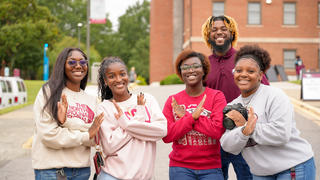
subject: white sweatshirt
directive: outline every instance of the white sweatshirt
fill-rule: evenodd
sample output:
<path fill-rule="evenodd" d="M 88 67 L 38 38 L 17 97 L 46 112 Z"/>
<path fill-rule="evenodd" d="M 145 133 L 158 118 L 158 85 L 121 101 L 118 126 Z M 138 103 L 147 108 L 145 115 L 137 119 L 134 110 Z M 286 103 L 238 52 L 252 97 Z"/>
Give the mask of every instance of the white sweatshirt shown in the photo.
<path fill-rule="evenodd" d="M 94 145 L 94 141 L 89 139 L 88 129 L 92 123 L 94 118 L 97 105 L 97 99 L 94 97 L 87 94 L 82 90 L 79 92 L 75 92 L 65 87 L 61 93 L 66 95 L 68 103 L 67 118 L 63 126 L 59 126 L 55 120 L 49 114 L 48 110 L 42 111 L 45 104 L 45 98 L 41 88 L 35 100 L 33 110 L 34 108 L 34 115 L 35 125 L 33 142 L 32 147 L 32 165 L 34 169 L 46 169 L 68 167 L 72 167 L 76 168 L 83 167 L 90 167 L 90 146 Z"/>
<path fill-rule="evenodd" d="M 102 123 L 100 131 L 102 148 L 105 156 L 105 166 L 101 168 L 107 173 L 119 179 L 142 180 L 148 180 L 152 178 L 154 169 L 154 164 L 156 156 L 156 142 L 166 135 L 167 131 L 167 122 L 155 98 L 149 94 L 145 94 L 146 104 L 144 105 L 137 105 L 137 97 L 134 93 L 128 100 L 116 103 L 121 107 L 124 114 L 117 120 L 114 114 L 118 113 L 115 107 L 111 101 L 105 100 L 99 105 L 98 114 L 104 111 L 104 120 Z"/>
<path fill-rule="evenodd" d="M 255 129 L 251 137 L 258 144 L 250 147 L 245 147 L 250 136 L 246 136 L 242 133 L 241 126 L 225 132 L 220 140 L 222 148 L 226 151 L 235 154 L 239 154 L 241 151 L 244 158 L 248 164 L 252 173 L 258 176 L 263 176 L 272 175 L 288 169 L 308 160 L 313 156 L 312 146 L 305 140 L 299 136 L 300 132 L 296 127 L 296 123 L 294 117 L 294 109 L 287 95 L 281 90 L 274 87 L 261 84 L 258 90 L 252 95 L 246 98 L 245 101 L 250 101 L 250 105 L 258 116 L 258 118 Z M 231 104 L 240 103 L 244 105 L 241 95 L 230 103 Z"/>

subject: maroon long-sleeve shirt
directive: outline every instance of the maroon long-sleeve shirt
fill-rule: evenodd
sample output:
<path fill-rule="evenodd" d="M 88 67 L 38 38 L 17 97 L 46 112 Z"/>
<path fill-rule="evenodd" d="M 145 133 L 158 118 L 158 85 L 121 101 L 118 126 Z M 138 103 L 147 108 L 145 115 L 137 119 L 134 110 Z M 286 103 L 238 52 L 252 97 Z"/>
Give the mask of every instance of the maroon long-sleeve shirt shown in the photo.
<path fill-rule="evenodd" d="M 222 91 L 226 97 L 227 103 L 231 102 L 232 100 L 236 98 L 240 95 L 240 91 L 236 84 L 234 82 L 234 77 L 232 71 L 235 67 L 234 60 L 236 54 L 236 50 L 232 47 L 225 55 L 221 56 L 215 55 L 217 54 L 212 54 L 209 58 L 211 65 L 211 69 L 210 73 L 209 73 L 205 84 L 208 87 Z M 264 84 L 268 85 L 270 84 L 264 74 L 261 82 Z"/>

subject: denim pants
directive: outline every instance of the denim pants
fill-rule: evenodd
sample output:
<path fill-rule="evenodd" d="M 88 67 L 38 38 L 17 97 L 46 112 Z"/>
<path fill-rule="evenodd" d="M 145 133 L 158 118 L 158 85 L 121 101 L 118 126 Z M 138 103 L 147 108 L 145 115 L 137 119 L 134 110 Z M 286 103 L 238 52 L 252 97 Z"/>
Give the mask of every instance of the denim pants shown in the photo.
<path fill-rule="evenodd" d="M 295 169 L 296 176 L 295 180 L 315 180 L 316 170 L 315 164 L 314 162 L 314 158 L 312 158 L 307 161 L 300 164 L 294 167 Z M 290 169 L 283 171 L 274 175 L 266 176 L 259 176 L 253 175 L 253 180 L 291 180 L 291 178 Z"/>
<path fill-rule="evenodd" d="M 84 168 L 63 168 L 63 170 L 68 180 L 88 180 L 90 176 L 90 167 L 86 167 Z M 61 170 L 59 169 L 54 168 L 52 169 L 36 169 L 34 170 L 35 176 L 35 180 L 56 180 L 57 178 L 57 170 Z"/>
<path fill-rule="evenodd" d="M 232 163 L 233 167 L 237 177 L 237 180 L 252 180 L 252 175 L 250 171 L 250 169 L 246 162 L 243 158 L 241 154 L 237 155 L 234 155 L 230 153 L 226 152 L 221 148 L 221 158 L 222 168 L 224 179 L 225 180 L 229 179 L 228 178 L 228 174 L 229 164 Z"/>
<path fill-rule="evenodd" d="M 118 180 L 118 179 L 105 172 L 102 170 L 101 171 L 98 176 L 97 179 L 98 180 Z"/>
<path fill-rule="evenodd" d="M 213 169 L 199 170 L 195 170 L 187 168 L 179 167 L 169 167 L 169 174 L 170 180 L 223 180 L 222 170 L 219 168 Z"/>

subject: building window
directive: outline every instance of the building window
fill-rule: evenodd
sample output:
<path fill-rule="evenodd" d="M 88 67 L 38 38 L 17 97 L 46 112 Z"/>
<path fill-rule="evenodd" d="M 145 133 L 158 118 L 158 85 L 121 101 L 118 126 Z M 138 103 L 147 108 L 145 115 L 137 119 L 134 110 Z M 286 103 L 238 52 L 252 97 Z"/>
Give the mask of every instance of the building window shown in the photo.
<path fill-rule="evenodd" d="M 261 24 L 261 6 L 259 2 L 249 2 L 248 5 L 248 24 L 251 25 L 257 25 Z"/>
<path fill-rule="evenodd" d="M 213 16 L 216 16 L 214 17 L 224 15 L 224 2 L 213 2 Z"/>
<path fill-rule="evenodd" d="M 296 4 L 294 3 L 284 3 L 283 12 L 283 19 L 284 25 L 295 25 L 296 23 Z"/>
<path fill-rule="evenodd" d="M 282 51 L 284 52 L 284 68 L 287 69 L 294 69 L 295 67 L 296 51 L 297 50 L 286 50 Z"/>

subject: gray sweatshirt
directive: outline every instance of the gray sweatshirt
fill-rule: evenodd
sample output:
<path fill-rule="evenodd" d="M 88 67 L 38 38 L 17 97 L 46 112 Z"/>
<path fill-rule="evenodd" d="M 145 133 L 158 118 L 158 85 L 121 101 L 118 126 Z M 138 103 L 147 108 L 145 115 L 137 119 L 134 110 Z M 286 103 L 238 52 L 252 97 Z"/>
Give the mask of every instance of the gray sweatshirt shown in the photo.
<path fill-rule="evenodd" d="M 287 95 L 281 90 L 274 87 L 261 84 L 258 90 L 250 96 L 246 98 L 242 98 L 241 95 L 230 103 L 231 104 L 240 103 L 244 105 L 248 103 L 249 106 L 253 107 L 254 111 L 258 116 L 258 118 L 254 132 L 251 136 L 246 136 L 241 132 L 242 127 L 237 127 L 231 130 L 227 130 L 220 139 L 221 145 L 224 150 L 233 154 L 239 154 L 241 151 L 244 158 L 248 164 L 252 173 L 255 175 L 260 176 L 272 175 L 288 169 L 308 160 L 313 156 L 312 146 L 304 139 L 299 136 L 300 132 L 296 127 L 296 123 L 294 117 L 294 109 Z M 245 147 L 250 137 L 258 144 L 250 147 Z"/>

